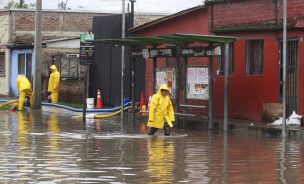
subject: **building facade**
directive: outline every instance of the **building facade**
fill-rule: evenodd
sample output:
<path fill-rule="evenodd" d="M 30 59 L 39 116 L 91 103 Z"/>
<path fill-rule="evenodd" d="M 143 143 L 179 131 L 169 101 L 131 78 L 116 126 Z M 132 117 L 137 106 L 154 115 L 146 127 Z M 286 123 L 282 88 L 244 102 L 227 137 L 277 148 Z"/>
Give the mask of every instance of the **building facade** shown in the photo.
<path fill-rule="evenodd" d="M 137 27 L 133 28 L 132 31 L 142 36 L 148 36 L 163 35 L 174 33 L 207 34 L 229 36 L 234 36 L 239 39 L 232 46 L 230 62 L 229 89 L 229 117 L 231 118 L 260 121 L 271 121 L 281 115 L 282 83 L 282 62 L 281 58 L 282 48 L 282 2 L 270 0 L 228 0 L 210 1 L 206 2 L 205 6 L 198 7 L 183 11 Z M 288 3 L 288 38 L 287 61 L 287 111 L 288 115 L 294 110 L 300 114 L 304 114 L 304 87 L 303 89 L 304 82 L 303 67 L 304 63 L 303 52 L 303 23 L 304 13 L 302 10 L 304 5 L 302 1 L 298 0 L 290 0 Z M 223 57 L 216 57 L 213 64 L 214 72 L 214 111 L 216 116 L 223 117 L 223 104 L 224 92 L 223 85 L 224 81 L 223 74 Z M 208 62 L 203 59 L 189 58 L 188 66 L 208 66 Z M 159 59 L 157 68 L 175 67 L 175 63 L 169 59 Z M 152 62 L 148 61 L 146 81 L 153 81 Z M 146 87 L 147 91 L 147 95 L 152 94 L 153 83 L 147 82 Z M 207 101 L 201 100 L 187 100 L 191 104 L 207 104 Z M 186 90 L 179 88 L 181 95 L 186 94 Z"/>
<path fill-rule="evenodd" d="M 116 13 L 107 13 L 66 10 L 68 11 L 48 10 L 43 10 L 42 17 L 42 39 L 44 44 L 42 53 L 43 79 L 43 97 L 47 98 L 47 80 L 49 76 L 48 67 L 52 64 L 56 64 L 62 76 L 61 89 L 61 93 L 62 100 L 70 102 L 74 100 L 81 102 L 83 87 L 83 77 L 81 67 L 79 64 L 79 57 L 74 57 L 79 55 L 79 42 L 78 48 L 74 48 L 75 44 L 70 42 L 79 41 L 80 33 L 92 31 L 93 18 L 99 16 L 108 16 Z M 35 62 L 34 57 L 34 52 L 35 18 L 35 10 L 13 9 L 11 10 L 0 10 L 0 96 L 15 96 L 18 94 L 15 83 L 18 74 L 23 74 L 32 80 L 34 73 Z M 164 15 L 152 14 L 143 14 L 139 15 L 135 15 L 135 25 L 137 25 L 160 17 Z M 77 96 L 77 99 L 71 96 L 70 92 L 73 92 L 73 96 Z M 71 87 L 76 89 L 71 91 Z M 72 67 L 69 63 L 73 63 Z"/>

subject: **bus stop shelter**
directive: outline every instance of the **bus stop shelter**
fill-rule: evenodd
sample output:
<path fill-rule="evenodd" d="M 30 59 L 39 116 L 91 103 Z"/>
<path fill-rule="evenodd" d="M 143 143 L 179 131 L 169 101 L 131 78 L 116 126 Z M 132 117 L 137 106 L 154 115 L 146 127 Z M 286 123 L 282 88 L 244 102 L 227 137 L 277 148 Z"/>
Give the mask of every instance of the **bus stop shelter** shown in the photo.
<path fill-rule="evenodd" d="M 154 93 L 155 91 L 157 58 L 162 57 L 176 57 L 176 95 L 175 108 L 178 113 L 180 110 L 179 77 L 180 59 L 184 57 L 186 63 L 188 57 L 209 57 L 209 66 L 208 70 L 209 76 L 208 82 L 209 84 L 208 119 L 208 128 L 213 129 L 213 60 L 214 56 L 218 56 L 225 55 L 224 66 L 224 116 L 224 131 L 228 131 L 228 88 L 229 80 L 228 82 L 229 68 L 229 43 L 236 41 L 235 37 L 189 34 L 179 34 L 177 33 L 168 35 L 149 37 L 130 37 L 119 39 L 105 39 L 95 40 L 96 43 L 109 44 L 115 46 L 125 46 L 130 48 L 129 56 L 131 61 L 132 79 L 131 89 L 132 89 L 131 95 L 132 103 L 132 120 L 135 121 L 135 95 L 134 90 L 136 87 L 134 81 L 134 58 L 138 57 L 142 57 L 146 59 L 150 58 L 153 59 L 153 73 Z M 222 53 L 221 46 L 224 46 L 224 53 Z M 187 108 L 187 104 L 183 104 L 183 107 Z M 186 94 L 184 94 L 184 98 L 186 98 Z M 124 105 L 122 102 L 122 110 Z M 178 117 L 177 120 L 177 125 L 178 123 Z"/>

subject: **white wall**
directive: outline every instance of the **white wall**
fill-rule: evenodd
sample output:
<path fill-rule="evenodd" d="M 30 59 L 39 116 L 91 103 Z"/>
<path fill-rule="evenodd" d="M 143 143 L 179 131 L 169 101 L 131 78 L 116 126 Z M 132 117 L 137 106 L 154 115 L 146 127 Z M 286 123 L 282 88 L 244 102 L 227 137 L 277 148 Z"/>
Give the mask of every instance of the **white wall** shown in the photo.
<path fill-rule="evenodd" d="M 6 71 L 5 76 L 0 76 L 0 95 L 3 95 L 8 96 L 9 94 L 9 67 L 10 51 L 11 50 L 7 49 L 5 51 L 5 58 L 6 62 L 5 63 Z M 1 52 L 3 51 L 2 49 Z"/>
<path fill-rule="evenodd" d="M 0 95 L 9 95 L 9 65 L 10 53 L 9 49 L 7 49 L 5 48 L 5 44 L 7 44 L 9 40 L 9 15 L 3 15 L 1 16 L 0 17 L 0 43 L 1 47 L 0 52 L 5 52 L 5 63 L 6 71 L 5 76 L 0 76 Z"/>

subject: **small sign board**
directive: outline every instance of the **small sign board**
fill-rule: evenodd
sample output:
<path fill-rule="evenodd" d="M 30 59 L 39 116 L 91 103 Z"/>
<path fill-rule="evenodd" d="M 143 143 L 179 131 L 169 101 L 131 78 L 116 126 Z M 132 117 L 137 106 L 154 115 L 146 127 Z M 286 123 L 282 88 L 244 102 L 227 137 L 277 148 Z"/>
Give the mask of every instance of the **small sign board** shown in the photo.
<path fill-rule="evenodd" d="M 80 36 L 80 64 L 84 65 L 88 64 L 92 64 L 94 61 L 94 55 L 95 47 L 93 42 L 94 40 L 94 34 L 88 33 L 81 33 Z"/>
<path fill-rule="evenodd" d="M 181 51 L 181 56 L 186 57 L 204 57 L 217 56 L 221 56 L 221 47 L 219 46 L 215 47 L 192 47 L 182 48 Z"/>
<path fill-rule="evenodd" d="M 203 46 L 200 46 L 196 47 L 185 47 L 181 49 L 180 54 L 181 57 L 206 57 L 217 56 L 221 56 L 221 48 L 220 46 L 212 47 Z M 174 47 L 170 47 L 172 48 L 162 48 L 144 49 L 131 52 L 131 55 L 134 56 L 143 56 L 146 60 L 147 58 L 162 57 L 176 57 L 176 48 Z"/>

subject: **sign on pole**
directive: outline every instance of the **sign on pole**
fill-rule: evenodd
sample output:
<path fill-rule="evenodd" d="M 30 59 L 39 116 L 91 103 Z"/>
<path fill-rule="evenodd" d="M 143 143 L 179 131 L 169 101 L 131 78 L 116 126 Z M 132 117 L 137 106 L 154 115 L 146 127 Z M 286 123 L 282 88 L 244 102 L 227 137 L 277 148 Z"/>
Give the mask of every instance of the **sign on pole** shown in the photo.
<path fill-rule="evenodd" d="M 81 33 L 80 36 L 80 63 L 81 65 L 92 64 L 94 61 L 94 55 L 95 47 L 93 42 L 94 40 L 94 34 L 88 33 Z"/>

